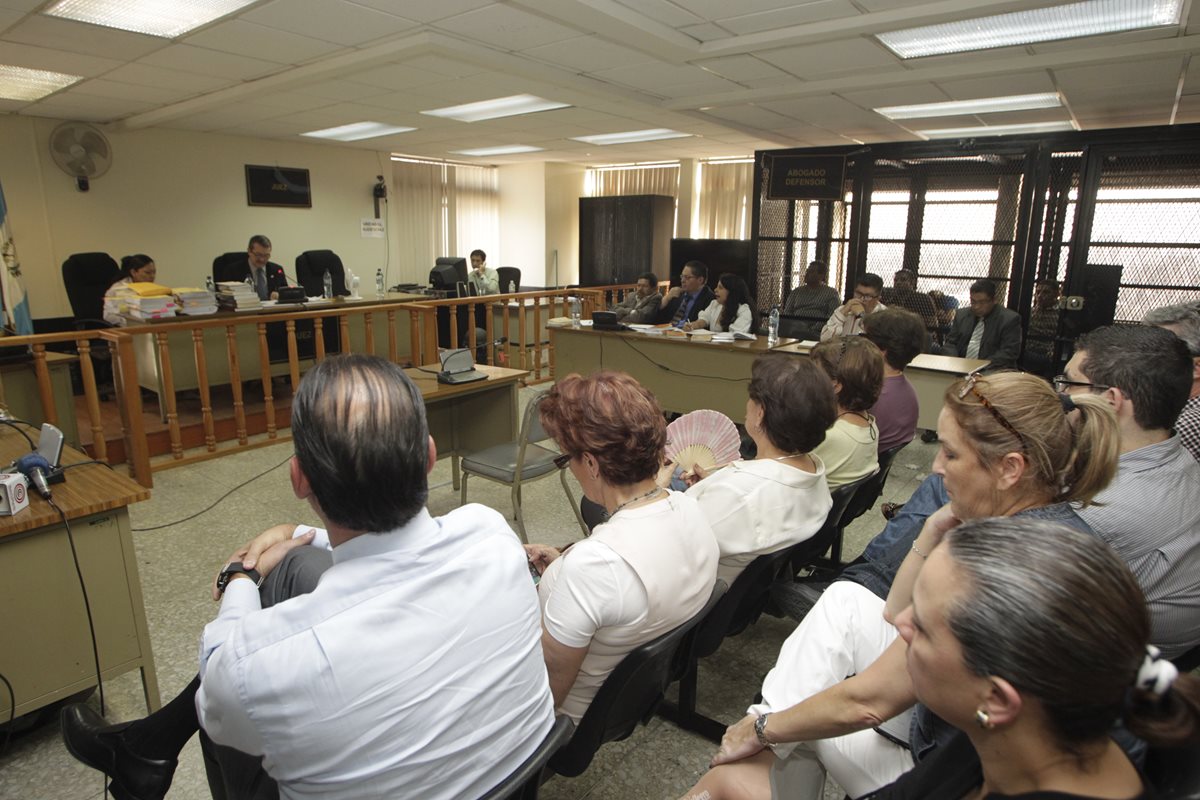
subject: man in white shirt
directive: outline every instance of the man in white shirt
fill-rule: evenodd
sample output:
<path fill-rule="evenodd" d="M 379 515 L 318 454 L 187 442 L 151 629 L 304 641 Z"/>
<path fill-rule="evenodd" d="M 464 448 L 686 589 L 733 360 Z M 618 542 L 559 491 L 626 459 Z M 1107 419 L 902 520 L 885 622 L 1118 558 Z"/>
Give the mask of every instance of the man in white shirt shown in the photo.
<path fill-rule="evenodd" d="M 468 280 L 474 287 L 478 296 L 500 294 L 499 280 L 497 271 L 486 266 L 486 253 L 480 249 L 471 251 L 470 258 L 472 269 L 468 276 Z"/>
<path fill-rule="evenodd" d="M 820 339 L 823 343 L 839 336 L 857 336 L 863 332 L 863 325 L 862 321 L 865 316 L 888 308 L 880 300 L 883 289 L 882 279 L 878 275 L 871 273 L 864 273 L 857 281 L 852 298 L 835 310 L 821 330 Z"/>
<path fill-rule="evenodd" d="M 380 358 L 356 355 L 325 359 L 304 377 L 293 405 L 292 488 L 324 522 L 325 530 L 274 528 L 237 552 L 218 577 L 221 611 L 202 634 L 199 681 L 157 713 L 131 724 L 105 727 L 87 706 L 73 706 L 64 713 L 64 738 L 73 755 L 112 776 L 115 796 L 162 797 L 175 762 L 165 747 L 181 748 L 197 720 L 211 742 L 203 741 L 213 796 L 257 797 L 271 775 L 282 798 L 465 797 L 485 794 L 534 751 L 553 723 L 553 706 L 540 646 L 540 614 L 522 547 L 499 513 L 476 504 L 435 519 L 426 511 L 427 476 L 436 459 L 420 393 L 399 367 Z M 263 595 L 294 594 L 304 588 L 289 584 L 313 560 L 320 581 L 306 580 L 312 590 L 263 609 Z"/>

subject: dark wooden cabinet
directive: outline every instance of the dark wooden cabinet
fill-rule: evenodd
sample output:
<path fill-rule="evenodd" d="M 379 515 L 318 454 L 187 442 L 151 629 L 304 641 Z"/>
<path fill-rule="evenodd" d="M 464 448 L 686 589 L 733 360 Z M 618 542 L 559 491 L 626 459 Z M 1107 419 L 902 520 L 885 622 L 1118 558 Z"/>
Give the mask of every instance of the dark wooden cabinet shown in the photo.
<path fill-rule="evenodd" d="M 662 280 L 668 279 L 670 266 L 670 245 L 674 229 L 675 201 L 673 197 L 658 195 L 625 196 L 580 198 L 580 285 L 587 286 L 634 283 L 638 275 L 648 271 L 653 272 Z"/>

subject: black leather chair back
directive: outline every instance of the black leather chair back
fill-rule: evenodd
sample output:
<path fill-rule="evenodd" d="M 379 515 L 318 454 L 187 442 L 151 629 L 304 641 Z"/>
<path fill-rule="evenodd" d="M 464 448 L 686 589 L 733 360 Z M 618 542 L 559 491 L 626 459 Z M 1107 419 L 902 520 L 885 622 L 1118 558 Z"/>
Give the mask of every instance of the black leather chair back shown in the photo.
<path fill-rule="evenodd" d="M 1200 800 L 1200 760 L 1194 747 L 1164 748 L 1152 747 L 1148 750 L 1143 772 L 1148 781 L 1154 788 L 1156 797 L 1160 800 Z"/>
<path fill-rule="evenodd" d="M 701 622 L 697 630 L 693 657 L 697 660 L 715 653 L 725 638 L 738 635 L 757 620 L 766 606 L 770 588 L 790 559 L 792 548 L 785 548 L 779 551 L 757 557 L 741 572 L 707 617 Z"/>
<path fill-rule="evenodd" d="M 97 328 L 108 326 L 103 320 L 103 298 L 109 287 L 120 278 L 120 270 L 115 260 L 105 252 L 73 253 L 62 264 L 62 278 L 78 328 Z"/>
<path fill-rule="evenodd" d="M 652 716 L 672 678 L 672 668 L 678 653 L 689 654 L 694 644 L 692 633 L 717 603 L 725 590 L 725 583 L 717 581 L 708 601 L 695 616 L 678 627 L 631 651 L 608 676 L 585 713 L 569 743 L 551 758 L 548 765 L 557 774 L 572 777 L 584 773 L 601 744 L 626 738 L 640 725 Z"/>
<path fill-rule="evenodd" d="M 323 278 L 324 273 L 327 269 L 331 276 L 334 296 L 350 295 L 346 288 L 343 262 L 332 250 L 309 250 L 298 255 L 295 262 L 297 280 L 304 289 L 307 297 L 321 297 L 324 291 Z"/>
<path fill-rule="evenodd" d="M 536 750 L 503 781 L 478 799 L 480 800 L 536 800 L 539 794 L 542 772 L 547 762 L 570 738 L 574 730 L 574 724 L 567 716 L 557 716 L 551 729 Z"/>
<path fill-rule="evenodd" d="M 512 282 L 515 286 L 518 293 L 521 288 L 521 272 L 520 268 L 507 266 L 497 268 L 497 273 L 500 293 L 508 293 L 509 289 L 509 283 Z"/>
<path fill-rule="evenodd" d="M 850 502 L 857 491 L 874 477 L 873 475 L 833 489 L 831 493 L 833 502 L 822 528 L 812 537 L 793 548 L 790 552 L 791 574 L 795 575 L 803 568 L 815 564 L 834 543 L 842 529 L 841 521 Z"/>
<path fill-rule="evenodd" d="M 835 540 L 834 559 L 840 561 L 841 541 L 841 532 L 851 523 L 872 508 L 881 495 L 896 455 L 907 443 L 879 453 L 878 458 L 879 470 L 863 483 L 862 487 L 856 492 L 848 504 L 840 523 L 841 530 Z"/>
<path fill-rule="evenodd" d="M 243 281 L 249 276 L 248 251 L 231 251 L 218 256 L 212 261 L 212 274 L 214 282 Z"/>

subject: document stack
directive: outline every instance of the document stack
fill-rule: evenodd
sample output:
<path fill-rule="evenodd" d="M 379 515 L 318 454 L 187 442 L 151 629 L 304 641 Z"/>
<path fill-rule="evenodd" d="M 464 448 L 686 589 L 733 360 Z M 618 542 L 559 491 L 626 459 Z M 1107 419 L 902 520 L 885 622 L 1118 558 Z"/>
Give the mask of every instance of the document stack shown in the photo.
<path fill-rule="evenodd" d="M 173 292 L 179 307 L 178 313 L 182 315 L 205 315 L 217 313 L 217 302 L 214 293 L 204 289 L 194 288 L 175 288 Z"/>
<path fill-rule="evenodd" d="M 111 290 L 110 295 L 116 298 L 119 313 L 136 320 L 151 320 L 175 316 L 176 306 L 170 288 L 158 284 L 146 282 L 133 282 Z"/>
<path fill-rule="evenodd" d="M 236 311 L 261 308 L 261 301 L 253 289 L 247 283 L 234 281 L 224 281 L 217 284 L 218 291 L 216 297 L 217 304 L 221 310 Z"/>

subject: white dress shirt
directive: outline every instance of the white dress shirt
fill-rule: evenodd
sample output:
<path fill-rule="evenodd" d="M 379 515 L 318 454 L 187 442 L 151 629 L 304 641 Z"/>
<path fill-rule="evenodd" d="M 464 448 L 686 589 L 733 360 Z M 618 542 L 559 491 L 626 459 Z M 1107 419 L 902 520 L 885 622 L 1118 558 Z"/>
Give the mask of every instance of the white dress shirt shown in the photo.
<path fill-rule="evenodd" d="M 723 332 L 727 330 L 720 325 L 720 318 L 724 307 L 718 300 L 713 300 L 708 307 L 700 312 L 697 319 L 705 321 L 709 330 L 716 332 Z M 735 317 L 728 330 L 732 332 L 749 333 L 753 322 L 753 314 L 749 304 L 740 304 Z"/>
<path fill-rule="evenodd" d="M 226 590 L 218 617 L 205 628 L 200 648 L 201 685 L 196 702 L 201 725 L 214 741 L 264 758 L 264 768 L 279 784 L 281 798 L 455 798 L 480 796 L 502 780 L 537 747 L 553 723 L 553 705 L 541 649 L 538 604 L 523 548 L 499 512 L 469 504 L 435 520 L 424 509 L 404 527 L 382 534 L 363 534 L 333 549 L 333 564 L 312 592 L 263 610 L 252 582 L 234 579 Z"/>

